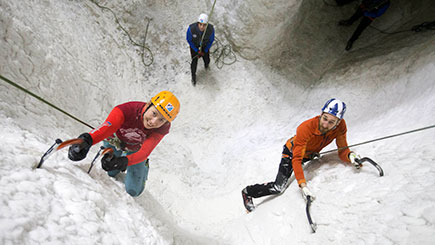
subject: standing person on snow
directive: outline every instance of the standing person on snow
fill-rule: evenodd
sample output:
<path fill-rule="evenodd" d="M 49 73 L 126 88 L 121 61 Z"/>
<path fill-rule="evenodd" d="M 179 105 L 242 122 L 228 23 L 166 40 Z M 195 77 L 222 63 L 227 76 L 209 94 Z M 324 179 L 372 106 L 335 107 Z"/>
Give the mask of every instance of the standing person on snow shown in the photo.
<path fill-rule="evenodd" d="M 347 43 L 345 50 L 350 50 L 354 42 L 358 39 L 361 34 L 374 20 L 374 19 L 383 15 L 390 5 L 390 0 L 363 0 L 354 14 L 348 19 L 339 21 L 339 25 L 344 26 L 349 26 L 353 24 L 357 20 L 362 17 L 362 19 L 360 23 Z"/>
<path fill-rule="evenodd" d="M 109 176 L 114 177 L 121 171 L 127 171 L 125 179 L 125 188 L 128 194 L 134 197 L 139 195 L 143 192 L 147 178 L 149 169 L 147 158 L 156 146 L 169 131 L 172 122 L 178 114 L 180 108 L 180 104 L 177 98 L 169 91 L 162 91 L 152 98 L 148 103 L 144 102 L 129 102 L 116 106 L 110 113 L 104 123 L 97 128 L 88 133 L 81 134 L 78 138 L 83 139 L 83 143 L 74 145 L 69 148 L 68 158 L 74 161 L 79 161 L 85 158 L 91 146 L 103 140 L 104 147 L 111 147 L 114 151 L 113 156 L 109 154 L 105 154 L 101 161 L 103 169 L 107 171 Z"/>
<path fill-rule="evenodd" d="M 275 181 L 263 184 L 257 184 L 248 186 L 242 190 L 242 196 L 245 208 L 250 212 L 255 209 L 252 198 L 256 198 L 274 194 L 279 194 L 283 192 L 293 171 L 295 172 L 295 177 L 301 189 L 302 194 L 305 199 L 309 196 L 315 198 L 308 188 L 305 179 L 302 164 L 307 161 L 312 160 L 315 156 L 319 156 L 319 152 L 328 145 L 335 139 L 340 159 L 345 162 L 351 162 L 358 170 L 360 166 L 355 160 L 361 158 L 355 153 L 349 150 L 346 137 L 346 124 L 343 118 L 346 108 L 345 103 L 337 99 L 330 99 L 324 106 L 320 115 L 305 121 L 297 127 L 296 135 L 289 139 L 284 146 L 278 172 Z"/>
<path fill-rule="evenodd" d="M 196 83 L 196 74 L 198 59 L 202 57 L 204 61 L 205 69 L 209 70 L 210 56 L 209 52 L 214 40 L 214 28 L 212 24 L 208 24 L 208 15 L 203 13 L 198 17 L 198 21 L 189 25 L 186 36 L 187 42 L 189 43 L 191 56 L 192 60 L 191 63 L 191 67 L 192 83 L 195 87 Z"/>

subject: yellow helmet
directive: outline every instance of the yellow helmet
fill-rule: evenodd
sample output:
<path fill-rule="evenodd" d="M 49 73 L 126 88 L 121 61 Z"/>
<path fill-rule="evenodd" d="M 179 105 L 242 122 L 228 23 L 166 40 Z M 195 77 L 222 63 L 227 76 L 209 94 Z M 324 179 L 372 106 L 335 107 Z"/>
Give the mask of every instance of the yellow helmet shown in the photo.
<path fill-rule="evenodd" d="M 151 103 L 155 106 L 158 111 L 162 114 L 164 118 L 170 122 L 174 120 L 178 113 L 180 108 L 180 103 L 179 101 L 173 93 L 169 91 L 161 91 L 151 99 Z"/>

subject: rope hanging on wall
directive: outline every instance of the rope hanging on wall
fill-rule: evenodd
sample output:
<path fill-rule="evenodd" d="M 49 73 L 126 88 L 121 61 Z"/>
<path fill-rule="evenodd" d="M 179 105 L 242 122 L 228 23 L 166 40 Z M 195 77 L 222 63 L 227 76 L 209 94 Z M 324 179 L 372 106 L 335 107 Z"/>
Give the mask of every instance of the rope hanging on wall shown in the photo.
<path fill-rule="evenodd" d="M 39 100 L 53 108 L 63 113 L 69 117 L 91 128 L 92 129 L 94 129 L 94 127 L 72 115 L 68 113 L 62 109 L 49 102 L 37 95 L 33 93 L 27 89 L 8 79 L 0 75 L 0 79 L 13 86 L 21 90 L 35 98 Z"/>
<path fill-rule="evenodd" d="M 94 0 L 89 0 L 101 9 L 110 11 L 114 17 L 116 22 L 121 30 L 126 34 L 129 39 L 129 40 L 133 45 L 138 47 L 141 48 L 141 59 L 144 66 L 149 66 L 153 63 L 154 59 L 153 54 L 149 47 L 146 46 L 145 43 L 149 25 L 151 19 L 147 18 L 148 23 L 147 23 L 145 35 L 142 44 L 140 44 L 133 40 L 131 36 L 127 30 L 122 26 L 117 16 L 113 10 L 105 6 L 103 6 L 98 3 Z M 149 61 L 145 63 L 145 53 L 147 53 L 149 57 Z"/>

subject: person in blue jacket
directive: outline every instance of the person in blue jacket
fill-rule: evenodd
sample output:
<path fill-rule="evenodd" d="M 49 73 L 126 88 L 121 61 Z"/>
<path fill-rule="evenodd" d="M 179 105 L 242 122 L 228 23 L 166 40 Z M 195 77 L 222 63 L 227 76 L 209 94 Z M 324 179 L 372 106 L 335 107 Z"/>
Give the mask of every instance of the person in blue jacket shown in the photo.
<path fill-rule="evenodd" d="M 189 25 L 186 36 L 187 42 L 189 43 L 191 56 L 192 57 L 191 68 L 192 81 L 193 85 L 196 85 L 196 74 L 198 59 L 202 57 L 204 61 L 205 69 L 207 70 L 209 69 L 210 57 L 209 52 L 214 40 L 214 26 L 208 23 L 208 15 L 203 13 L 198 17 L 198 21 Z"/>
<path fill-rule="evenodd" d="M 339 25 L 344 26 L 349 26 L 353 24 L 357 20 L 362 17 L 362 19 L 360 23 L 349 40 L 348 39 L 347 45 L 345 49 L 347 51 L 351 49 L 353 44 L 359 37 L 364 30 L 372 23 L 374 19 L 383 15 L 390 5 L 390 0 L 363 0 L 354 14 L 348 19 L 339 21 Z"/>

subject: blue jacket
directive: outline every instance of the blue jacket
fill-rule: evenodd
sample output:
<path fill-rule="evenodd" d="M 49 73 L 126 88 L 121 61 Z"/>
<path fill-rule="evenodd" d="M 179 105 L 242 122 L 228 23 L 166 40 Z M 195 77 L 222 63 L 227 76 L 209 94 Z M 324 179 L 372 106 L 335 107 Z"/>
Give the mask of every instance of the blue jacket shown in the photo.
<path fill-rule="evenodd" d="M 206 30 L 202 44 L 200 43 L 202 38 L 203 32 L 200 31 L 197 22 L 191 24 L 188 28 L 186 36 L 187 41 L 192 49 L 196 52 L 198 52 L 201 45 L 203 51 L 206 53 L 208 52 L 212 45 L 214 40 L 214 29 L 213 25 L 209 24 L 208 25 Z"/>
<path fill-rule="evenodd" d="M 363 15 L 370 18 L 376 18 L 384 14 L 389 7 L 390 5 L 390 1 L 388 0 L 363 0 L 361 6 L 363 10 Z"/>

